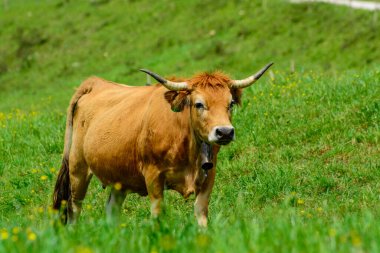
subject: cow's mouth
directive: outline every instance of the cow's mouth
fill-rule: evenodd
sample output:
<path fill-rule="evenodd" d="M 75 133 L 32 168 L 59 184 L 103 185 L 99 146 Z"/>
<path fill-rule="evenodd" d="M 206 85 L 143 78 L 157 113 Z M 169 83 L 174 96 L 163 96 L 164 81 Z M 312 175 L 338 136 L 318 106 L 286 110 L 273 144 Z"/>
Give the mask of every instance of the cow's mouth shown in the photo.
<path fill-rule="evenodd" d="M 229 144 L 232 140 L 233 139 L 221 139 L 215 142 L 215 143 L 219 145 L 225 145 Z"/>

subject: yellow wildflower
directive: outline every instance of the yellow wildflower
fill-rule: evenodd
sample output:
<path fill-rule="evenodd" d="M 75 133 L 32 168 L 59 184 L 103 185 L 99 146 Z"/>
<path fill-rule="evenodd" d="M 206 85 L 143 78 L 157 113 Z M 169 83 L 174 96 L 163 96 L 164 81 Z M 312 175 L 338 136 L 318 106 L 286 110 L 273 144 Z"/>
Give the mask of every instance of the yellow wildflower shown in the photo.
<path fill-rule="evenodd" d="M 58 210 L 56 210 L 50 206 L 48 208 L 48 213 L 50 214 L 54 214 L 58 213 Z"/>
<path fill-rule="evenodd" d="M 27 239 L 30 241 L 35 241 L 37 239 L 37 235 L 33 232 L 29 232 L 27 235 Z"/>
<path fill-rule="evenodd" d="M 77 253 L 91 253 L 94 251 L 90 248 L 85 246 L 79 246 L 75 248 L 74 252 Z"/>
<path fill-rule="evenodd" d="M 30 171 L 34 174 L 38 172 L 38 170 L 37 169 L 33 169 Z"/>
<path fill-rule="evenodd" d="M 158 253 L 157 249 L 156 248 L 152 248 L 150 252 L 151 253 Z"/>
<path fill-rule="evenodd" d="M 39 178 L 43 181 L 47 180 L 48 177 L 45 175 L 43 175 Z"/>
<path fill-rule="evenodd" d="M 2 230 L 0 233 L 0 238 L 1 240 L 5 240 L 8 239 L 9 235 L 7 231 L 6 230 Z"/>
<path fill-rule="evenodd" d="M 50 171 L 51 173 L 55 173 L 56 169 L 53 167 L 49 169 L 51 170 Z"/>
<path fill-rule="evenodd" d="M 120 189 L 121 191 L 122 185 L 122 184 L 118 182 L 114 184 L 114 188 L 119 191 Z"/>
<path fill-rule="evenodd" d="M 359 235 L 355 232 L 351 232 L 351 241 L 353 246 L 357 247 L 361 246 L 362 242 L 362 241 Z"/>
<path fill-rule="evenodd" d="M 14 227 L 12 230 L 13 235 L 14 234 L 18 234 L 20 232 L 20 228 L 18 227 Z"/>
<path fill-rule="evenodd" d="M 298 199 L 297 202 L 298 205 L 303 205 L 304 204 L 304 200 L 300 199 Z"/>

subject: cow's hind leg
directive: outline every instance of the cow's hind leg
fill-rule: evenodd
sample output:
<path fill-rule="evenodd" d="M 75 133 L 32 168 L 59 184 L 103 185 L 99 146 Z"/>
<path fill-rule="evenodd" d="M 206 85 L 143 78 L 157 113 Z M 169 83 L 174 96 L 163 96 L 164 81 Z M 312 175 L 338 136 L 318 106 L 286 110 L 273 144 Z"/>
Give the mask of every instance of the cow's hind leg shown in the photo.
<path fill-rule="evenodd" d="M 126 191 L 122 189 L 118 189 L 116 186 L 112 187 L 106 206 L 106 210 L 107 220 L 110 223 L 112 223 L 119 220 L 120 215 L 122 207 L 122 205 L 126 196 Z"/>
<path fill-rule="evenodd" d="M 71 190 L 71 194 L 68 207 L 68 219 L 69 223 L 75 223 L 80 215 L 82 206 L 83 198 L 84 200 L 87 190 L 88 186 L 92 177 L 92 174 L 89 169 L 87 165 L 83 162 L 79 162 L 75 159 L 70 158 L 70 176 Z"/>

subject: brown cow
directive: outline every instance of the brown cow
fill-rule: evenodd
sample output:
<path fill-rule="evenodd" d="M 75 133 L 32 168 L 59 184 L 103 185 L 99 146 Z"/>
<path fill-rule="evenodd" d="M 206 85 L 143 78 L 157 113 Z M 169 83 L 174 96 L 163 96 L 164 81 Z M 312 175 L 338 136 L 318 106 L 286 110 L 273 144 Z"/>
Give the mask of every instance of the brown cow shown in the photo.
<path fill-rule="evenodd" d="M 273 64 L 269 64 L 256 74 L 243 80 L 232 80 L 224 74 L 219 72 L 199 74 L 190 79 L 180 82 L 169 81 L 147 70 L 142 70 L 159 81 L 162 85 L 139 87 L 122 85 L 94 77 L 83 82 L 71 100 L 67 115 L 64 152 L 62 164 L 55 187 L 53 208 L 61 210 L 62 203 L 67 203 L 64 208 L 63 222 L 74 222 L 81 212 L 81 205 L 86 193 L 88 185 L 94 173 L 105 186 L 113 185 L 106 209 L 108 218 L 119 212 L 127 192 L 134 192 L 143 196 L 149 195 L 151 202 L 151 213 L 154 218 L 159 215 L 164 188 L 173 189 L 182 194 L 185 198 L 194 192 L 196 196 L 194 211 L 199 225 L 207 226 L 208 203 L 214 182 L 217 156 L 221 145 L 226 145 L 234 139 L 234 129 L 231 123 L 231 110 L 233 105 L 240 103 L 242 89 L 254 83 Z M 205 155 L 212 158 L 213 170 L 202 169 L 201 163 Z M 207 154 L 207 148 L 211 149 L 212 154 Z"/>

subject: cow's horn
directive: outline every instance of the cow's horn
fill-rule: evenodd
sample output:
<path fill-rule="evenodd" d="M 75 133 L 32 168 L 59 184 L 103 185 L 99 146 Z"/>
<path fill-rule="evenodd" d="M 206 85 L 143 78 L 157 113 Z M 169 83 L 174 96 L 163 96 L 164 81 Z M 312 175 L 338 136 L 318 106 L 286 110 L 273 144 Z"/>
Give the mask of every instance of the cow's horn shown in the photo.
<path fill-rule="evenodd" d="M 184 90 L 188 90 L 188 86 L 187 82 L 174 82 L 167 80 L 156 74 L 148 70 L 144 69 L 141 69 L 139 70 L 151 76 L 163 85 L 170 90 L 177 90 L 175 91 Z"/>
<path fill-rule="evenodd" d="M 232 88 L 245 88 L 251 85 L 255 82 L 265 73 L 267 69 L 273 65 L 273 63 L 269 63 L 263 68 L 255 74 L 245 79 L 239 80 L 232 80 L 231 84 L 232 86 Z"/>

